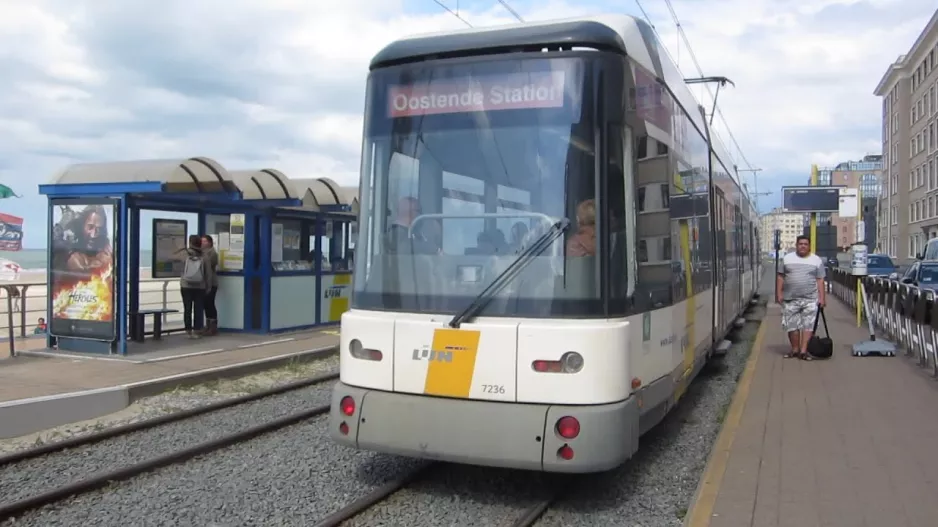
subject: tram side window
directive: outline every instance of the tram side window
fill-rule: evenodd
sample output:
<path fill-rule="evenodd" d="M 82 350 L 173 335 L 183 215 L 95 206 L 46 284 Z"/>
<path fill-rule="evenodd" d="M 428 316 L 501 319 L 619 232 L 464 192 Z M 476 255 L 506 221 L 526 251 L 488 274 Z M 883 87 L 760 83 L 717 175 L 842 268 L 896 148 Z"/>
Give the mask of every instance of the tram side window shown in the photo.
<path fill-rule="evenodd" d="M 609 125 L 606 205 L 609 215 L 607 228 L 609 258 L 608 273 L 610 316 L 628 315 L 633 309 L 632 297 L 634 290 L 636 255 L 635 219 L 636 209 L 634 175 L 630 149 L 632 140 L 627 130 L 620 125 Z"/>
<path fill-rule="evenodd" d="M 636 290 L 634 298 L 635 309 L 639 312 L 663 308 L 672 305 L 674 301 L 674 276 L 678 272 L 672 258 L 674 254 L 672 243 L 676 243 L 678 238 L 670 220 L 670 190 L 673 183 L 671 155 L 654 155 L 637 159 L 635 177 L 638 187 L 635 192 L 644 203 L 639 205 L 636 221 L 636 244 L 638 248 Z M 643 132 L 635 141 L 636 149 L 646 144 L 648 149 L 657 152 L 659 140 Z"/>

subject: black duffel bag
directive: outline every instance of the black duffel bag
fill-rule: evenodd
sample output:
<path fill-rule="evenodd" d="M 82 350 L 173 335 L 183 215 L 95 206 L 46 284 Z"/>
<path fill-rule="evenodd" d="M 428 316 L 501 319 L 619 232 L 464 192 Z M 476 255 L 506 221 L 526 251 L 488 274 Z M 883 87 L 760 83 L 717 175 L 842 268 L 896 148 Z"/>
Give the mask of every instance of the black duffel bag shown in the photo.
<path fill-rule="evenodd" d="M 832 357 L 833 353 L 833 342 L 831 338 L 823 308 L 819 306 L 813 329 L 812 336 L 809 340 L 807 346 L 807 352 L 813 357 L 820 359 L 828 359 Z M 825 332 L 825 337 L 820 337 L 817 333 L 819 321 L 823 320 Z"/>

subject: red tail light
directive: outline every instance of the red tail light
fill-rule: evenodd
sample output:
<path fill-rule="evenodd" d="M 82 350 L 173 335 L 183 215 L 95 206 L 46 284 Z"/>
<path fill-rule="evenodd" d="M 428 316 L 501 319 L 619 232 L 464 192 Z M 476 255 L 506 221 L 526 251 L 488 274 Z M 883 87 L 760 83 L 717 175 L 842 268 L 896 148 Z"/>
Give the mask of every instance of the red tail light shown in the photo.
<path fill-rule="evenodd" d="M 565 416 L 557 421 L 556 428 L 557 433 L 562 437 L 566 439 L 573 439 L 577 437 L 580 431 L 580 424 L 576 418 L 569 416 Z"/>
<path fill-rule="evenodd" d="M 537 372 L 564 373 L 577 373 L 583 368 L 584 362 L 583 358 L 579 353 L 573 352 L 568 352 L 563 354 L 560 359 L 555 361 L 543 360 L 534 360 L 531 367 Z"/>
<path fill-rule="evenodd" d="M 348 435 L 349 431 L 349 428 L 347 424 L 348 423 L 342 422 L 339 427 L 339 430 L 342 435 Z"/>
<path fill-rule="evenodd" d="M 573 449 L 566 445 L 565 445 L 559 449 L 557 453 L 559 457 L 565 460 L 569 460 L 573 459 L 574 455 Z"/>
<path fill-rule="evenodd" d="M 342 397 L 340 404 L 340 408 L 343 414 L 347 416 L 351 416 L 354 414 L 356 407 L 355 402 L 353 398 L 349 396 Z"/>

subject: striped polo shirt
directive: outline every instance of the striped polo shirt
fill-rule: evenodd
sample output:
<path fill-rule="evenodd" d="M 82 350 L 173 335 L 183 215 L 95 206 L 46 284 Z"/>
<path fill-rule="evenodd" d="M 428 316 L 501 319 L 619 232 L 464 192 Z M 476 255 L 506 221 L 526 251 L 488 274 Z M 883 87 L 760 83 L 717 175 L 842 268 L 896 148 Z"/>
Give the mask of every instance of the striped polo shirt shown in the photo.
<path fill-rule="evenodd" d="M 814 254 L 810 254 L 804 257 L 800 257 L 794 251 L 785 255 L 781 263 L 779 274 L 783 275 L 783 300 L 788 301 L 800 299 L 811 300 L 818 300 L 818 291 L 817 280 L 825 277 L 825 265 L 821 258 Z"/>

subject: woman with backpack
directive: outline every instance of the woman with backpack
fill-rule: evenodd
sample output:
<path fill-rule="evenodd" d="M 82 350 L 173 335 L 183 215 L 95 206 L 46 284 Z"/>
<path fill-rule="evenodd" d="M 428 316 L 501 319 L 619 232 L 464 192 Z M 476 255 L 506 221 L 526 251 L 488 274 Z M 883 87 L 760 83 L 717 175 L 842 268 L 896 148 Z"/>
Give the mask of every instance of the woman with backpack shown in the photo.
<path fill-rule="evenodd" d="M 201 311 L 210 282 L 209 269 L 201 249 L 201 237 L 197 235 L 190 235 L 188 241 L 182 274 L 180 280 L 180 287 L 184 310 L 184 322 L 186 333 L 190 339 L 201 338 L 200 333 L 203 325 L 201 317 L 196 317 L 195 313 Z"/>

